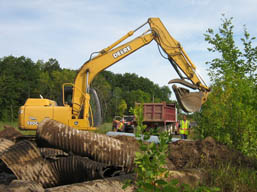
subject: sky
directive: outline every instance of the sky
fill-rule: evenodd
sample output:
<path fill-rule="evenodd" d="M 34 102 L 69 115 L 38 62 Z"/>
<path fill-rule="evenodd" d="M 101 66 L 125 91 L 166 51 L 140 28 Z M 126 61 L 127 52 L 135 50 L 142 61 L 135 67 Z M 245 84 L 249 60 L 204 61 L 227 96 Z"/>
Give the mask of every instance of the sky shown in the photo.
<path fill-rule="evenodd" d="M 221 15 L 224 14 L 228 17 L 233 17 L 233 23 L 235 26 L 235 37 L 239 39 L 243 34 L 243 27 L 245 24 L 251 36 L 257 36 L 257 24 L 256 20 L 257 10 L 257 0 L 162 0 L 72 0 L 0 0 L 0 58 L 11 55 L 18 57 L 23 56 L 30 58 L 34 61 L 40 60 L 47 61 L 51 58 L 57 59 L 62 68 L 79 69 L 84 62 L 88 60 L 91 53 L 101 50 L 110 45 L 131 30 L 135 29 L 142 24 L 146 22 L 149 17 L 159 17 L 170 33 L 180 43 L 195 65 L 207 84 L 211 84 L 207 72 L 208 67 L 205 63 L 213 59 L 215 56 L 206 49 L 210 47 L 204 39 L 204 35 L 208 28 L 213 28 L 216 32 L 221 23 Z M 147 77 L 160 86 L 168 85 L 169 80 L 177 78 L 178 76 L 168 61 L 162 58 L 159 53 L 156 43 L 154 41 L 107 69 L 115 73 L 135 73 L 139 76 Z M 130 40 L 140 35 L 150 27 L 146 26 L 133 36 Z"/>

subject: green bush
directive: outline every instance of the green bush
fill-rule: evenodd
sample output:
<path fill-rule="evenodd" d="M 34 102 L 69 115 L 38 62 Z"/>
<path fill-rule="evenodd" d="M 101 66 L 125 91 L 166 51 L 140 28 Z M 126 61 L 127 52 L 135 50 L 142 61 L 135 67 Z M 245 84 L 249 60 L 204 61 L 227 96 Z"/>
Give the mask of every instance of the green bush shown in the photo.
<path fill-rule="evenodd" d="M 140 152 L 136 152 L 134 161 L 136 166 L 135 170 L 136 176 L 135 182 L 133 183 L 137 192 L 172 192 L 212 192 L 219 191 L 219 189 L 215 187 L 210 188 L 205 186 L 199 186 L 194 189 L 188 185 L 184 184 L 179 184 L 178 180 L 174 179 L 170 181 L 168 179 L 169 173 L 166 167 L 166 161 L 168 154 L 168 144 L 172 139 L 167 132 L 158 132 L 159 143 L 153 143 L 147 144 L 146 141 L 151 137 L 151 131 L 146 133 L 145 128 L 147 128 L 143 124 L 143 109 L 142 105 L 135 108 L 133 112 L 137 120 L 136 136 L 138 140 L 140 148 Z M 124 186 L 124 188 L 132 183 L 129 180 Z M 143 136 L 143 140 L 141 139 Z"/>
<path fill-rule="evenodd" d="M 213 137 L 218 141 L 228 145 L 241 151 L 247 155 L 257 157 L 257 117 L 257 100 L 256 71 L 257 67 L 256 63 L 257 59 L 257 47 L 253 47 L 252 44 L 256 37 L 251 38 L 245 27 L 243 36 L 241 39 L 243 50 L 236 46 L 236 40 L 234 40 L 234 35 L 232 22 L 232 18 L 228 19 L 223 16 L 222 21 L 223 23 L 216 34 L 213 29 L 208 29 L 205 39 L 212 47 L 208 49 L 209 51 L 218 54 L 220 57 L 206 63 L 210 66 L 209 72 L 212 82 L 212 90 L 209 95 L 207 103 L 203 105 L 203 107 L 200 113 L 195 114 L 195 118 L 199 126 L 198 129 L 198 135 L 202 138 L 209 136 Z"/>

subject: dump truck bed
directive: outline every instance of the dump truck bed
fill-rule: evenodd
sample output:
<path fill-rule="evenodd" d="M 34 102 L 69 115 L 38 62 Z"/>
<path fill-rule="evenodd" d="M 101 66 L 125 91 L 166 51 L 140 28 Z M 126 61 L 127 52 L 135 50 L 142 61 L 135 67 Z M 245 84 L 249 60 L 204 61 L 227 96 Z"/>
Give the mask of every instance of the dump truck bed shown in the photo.
<path fill-rule="evenodd" d="M 144 117 L 144 121 L 151 122 L 176 122 L 177 117 L 176 116 L 176 108 L 175 104 L 167 104 L 164 102 L 162 103 L 144 103 L 143 108 Z"/>

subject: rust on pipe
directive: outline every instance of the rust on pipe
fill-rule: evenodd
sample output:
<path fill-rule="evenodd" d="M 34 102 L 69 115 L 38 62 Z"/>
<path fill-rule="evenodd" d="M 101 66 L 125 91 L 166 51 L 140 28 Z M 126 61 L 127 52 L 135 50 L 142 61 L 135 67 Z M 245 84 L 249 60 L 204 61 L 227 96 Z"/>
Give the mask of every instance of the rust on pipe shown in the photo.
<path fill-rule="evenodd" d="M 69 154 L 63 151 L 63 150 L 52 148 L 38 148 L 43 158 L 50 159 L 58 159 L 60 157 L 67 157 L 68 155 Z"/>
<path fill-rule="evenodd" d="M 92 181 L 88 181 L 80 183 L 70 184 L 72 185 L 67 185 L 56 187 L 46 189 L 45 192 L 71 192 L 69 191 L 76 192 L 94 192 L 98 191 L 109 192 L 131 192 L 135 191 L 133 186 L 130 186 L 125 189 L 123 189 L 124 182 L 127 180 L 133 180 L 135 179 L 135 175 L 131 174 L 126 174 L 128 175 L 123 175 L 121 176 L 104 179 L 100 179 Z"/>
<path fill-rule="evenodd" d="M 128 143 L 125 143 L 117 139 L 105 135 L 87 131 L 80 131 L 63 124 L 51 119 L 46 118 L 38 125 L 37 132 L 37 137 L 40 139 L 45 141 L 51 145 L 63 150 L 67 152 L 73 152 L 73 153 L 81 156 L 88 157 L 93 160 L 99 162 L 118 167 L 122 167 L 125 172 L 131 172 L 134 167 L 134 154 L 136 150 L 135 146 Z"/>
<path fill-rule="evenodd" d="M 59 179 L 55 173 L 54 173 L 52 168 L 50 164 L 45 160 L 42 157 L 39 151 L 35 145 L 28 141 L 24 140 L 13 145 L 6 150 L 2 153 L 0 154 L 0 158 L 5 164 L 15 175 L 19 180 L 34 181 L 38 183 L 42 184 L 43 187 L 50 187 L 55 186 L 59 183 Z"/>
<path fill-rule="evenodd" d="M 4 152 L 6 150 L 10 147 L 15 144 L 13 141 L 3 138 L 0 138 L 0 153 Z"/>
<path fill-rule="evenodd" d="M 67 157 L 64 157 L 60 158 L 55 161 L 51 162 L 52 166 L 57 174 L 59 175 L 60 181 L 60 185 L 80 182 L 92 180 L 99 179 L 107 177 L 111 177 L 113 173 L 116 173 L 119 169 L 115 167 L 110 167 L 105 164 L 93 161 L 85 157 L 75 156 L 71 156 Z"/>

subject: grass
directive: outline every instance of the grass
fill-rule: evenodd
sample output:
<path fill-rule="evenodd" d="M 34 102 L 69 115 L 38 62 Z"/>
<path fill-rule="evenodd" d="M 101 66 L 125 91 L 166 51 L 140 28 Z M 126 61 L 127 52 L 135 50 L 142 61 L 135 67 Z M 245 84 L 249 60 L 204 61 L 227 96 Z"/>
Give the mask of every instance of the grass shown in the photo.
<path fill-rule="evenodd" d="M 220 164 L 220 165 L 217 169 L 212 168 L 208 169 L 208 178 L 206 182 L 207 187 L 208 186 L 214 186 L 220 188 L 220 192 L 257 192 L 257 170 L 253 168 L 245 167 L 238 167 L 233 166 L 230 164 Z"/>
<path fill-rule="evenodd" d="M 0 130 L 1 132 L 4 128 L 4 125 L 8 125 L 16 128 L 17 126 L 18 128 L 18 122 L 14 121 L 15 122 L 4 122 L 0 121 Z"/>
<path fill-rule="evenodd" d="M 112 131 L 112 123 L 104 123 L 101 125 L 100 126 L 95 132 L 98 133 L 105 134 L 109 131 Z"/>
<path fill-rule="evenodd" d="M 209 167 L 205 168 L 206 171 L 208 176 L 203 184 L 209 187 L 218 187 L 220 192 L 257 192 L 257 159 L 251 158 L 252 165 L 247 165 L 246 163 L 241 165 L 241 164 L 236 165 L 230 162 L 221 162 L 223 161 L 218 162 L 217 166 L 215 167 Z M 196 140 L 200 138 L 199 134 L 198 136 L 197 128 L 191 132 L 189 139 L 190 137 L 191 139 Z"/>

